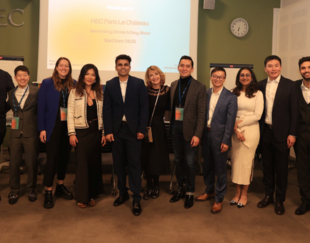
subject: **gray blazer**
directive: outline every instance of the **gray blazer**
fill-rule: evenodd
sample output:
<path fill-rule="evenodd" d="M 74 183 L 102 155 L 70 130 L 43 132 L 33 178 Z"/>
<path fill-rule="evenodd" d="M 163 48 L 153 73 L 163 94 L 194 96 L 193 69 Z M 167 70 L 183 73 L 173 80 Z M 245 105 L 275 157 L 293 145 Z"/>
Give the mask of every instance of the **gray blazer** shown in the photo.
<path fill-rule="evenodd" d="M 202 84 L 196 80 L 192 78 L 191 83 L 187 92 L 186 99 L 184 107 L 183 126 L 183 136 L 186 141 L 191 141 L 192 137 L 195 136 L 201 139 L 203 134 L 205 124 L 206 102 L 206 86 Z M 171 83 L 171 109 L 175 109 L 173 106 L 175 92 L 179 79 Z M 170 116 L 174 113 L 171 112 Z M 170 119 L 171 122 L 171 116 Z"/>
<path fill-rule="evenodd" d="M 11 129 L 11 137 L 19 137 L 22 132 L 24 137 L 29 137 L 38 136 L 37 121 L 37 106 L 38 94 L 39 88 L 32 85 L 29 85 L 29 94 L 25 102 L 23 109 L 18 108 L 18 112 L 17 115 L 19 118 L 19 130 Z M 14 112 L 13 100 L 13 92 L 15 88 L 8 93 L 9 95 L 9 102 L 8 100 L 9 105 L 13 112 Z M 15 102 L 16 106 L 18 103 L 15 97 L 14 96 Z"/>

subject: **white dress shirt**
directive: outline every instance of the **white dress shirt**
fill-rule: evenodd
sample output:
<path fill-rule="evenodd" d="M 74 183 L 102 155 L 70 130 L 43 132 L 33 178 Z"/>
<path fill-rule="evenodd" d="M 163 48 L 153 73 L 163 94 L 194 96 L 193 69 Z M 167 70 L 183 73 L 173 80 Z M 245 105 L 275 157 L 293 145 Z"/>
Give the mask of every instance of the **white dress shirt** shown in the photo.
<path fill-rule="evenodd" d="M 209 118 L 207 122 L 207 127 L 210 128 L 211 128 L 211 123 L 213 116 L 214 111 L 216 106 L 218 102 L 218 100 L 223 89 L 223 86 L 222 89 L 215 94 L 213 91 L 213 87 L 212 90 L 212 92 L 210 100 L 209 109 Z"/>
<path fill-rule="evenodd" d="M 18 87 L 15 92 L 15 96 L 17 100 L 18 103 L 19 103 L 23 95 L 26 94 L 25 95 L 20 105 L 20 108 L 23 109 L 24 107 L 25 101 L 26 101 L 29 94 L 29 87 L 28 85 L 24 88 L 22 88 Z M 25 92 L 25 91 L 27 88 L 28 86 L 28 89 L 26 93 Z M 16 104 L 16 106 L 17 108 L 18 104 Z"/>
<path fill-rule="evenodd" d="M 123 101 L 124 102 L 125 102 L 126 94 L 127 85 L 128 79 L 125 81 L 120 81 L 120 85 Z M 122 121 L 127 121 L 125 115 L 123 115 Z"/>
<path fill-rule="evenodd" d="M 280 75 L 274 80 L 270 80 L 268 76 L 268 78 L 266 88 L 266 96 L 265 111 L 266 109 L 265 123 L 272 125 L 272 114 L 274 102 L 275 97 L 276 93 L 281 77 L 281 75 Z"/>
<path fill-rule="evenodd" d="M 307 88 L 306 85 L 305 87 L 303 82 L 302 80 L 301 88 L 304 99 L 308 105 L 310 102 L 310 88 Z"/>

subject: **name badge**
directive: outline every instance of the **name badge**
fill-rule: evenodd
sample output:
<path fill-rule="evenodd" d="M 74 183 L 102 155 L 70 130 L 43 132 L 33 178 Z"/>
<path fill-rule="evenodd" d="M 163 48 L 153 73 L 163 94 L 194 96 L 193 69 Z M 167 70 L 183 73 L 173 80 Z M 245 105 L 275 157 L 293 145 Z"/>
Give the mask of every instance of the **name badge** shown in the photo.
<path fill-rule="evenodd" d="M 60 108 L 60 120 L 63 121 L 67 121 L 67 108 L 61 107 Z"/>
<path fill-rule="evenodd" d="M 175 110 L 175 120 L 178 121 L 183 121 L 184 108 L 182 108 L 176 107 Z"/>
<path fill-rule="evenodd" d="M 12 118 L 11 129 L 18 130 L 19 128 L 19 117 L 14 117 Z"/>

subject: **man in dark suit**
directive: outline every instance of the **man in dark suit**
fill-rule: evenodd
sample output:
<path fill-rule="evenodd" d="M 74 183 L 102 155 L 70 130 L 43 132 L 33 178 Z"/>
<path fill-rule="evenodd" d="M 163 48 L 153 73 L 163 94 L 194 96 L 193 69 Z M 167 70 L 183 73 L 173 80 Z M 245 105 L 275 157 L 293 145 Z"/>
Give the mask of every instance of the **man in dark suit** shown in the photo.
<path fill-rule="evenodd" d="M 265 188 L 265 197 L 256 206 L 260 208 L 264 208 L 274 201 L 274 194 L 276 186 L 275 200 L 276 198 L 275 209 L 276 215 L 282 215 L 285 211 L 283 203 L 285 201 L 287 185 L 289 148 L 293 146 L 295 142 L 297 134 L 298 118 L 298 108 L 299 103 L 297 86 L 294 82 L 281 76 L 281 60 L 278 56 L 272 55 L 266 58 L 264 62 L 265 68 L 268 78 L 258 83 L 258 89 L 264 94 L 265 108 L 260 123 L 261 136 L 260 143 L 262 152 L 263 168 L 263 181 Z"/>
<path fill-rule="evenodd" d="M 19 200 L 20 181 L 20 168 L 23 156 L 25 152 L 25 161 L 28 171 L 28 178 L 27 183 L 28 197 L 29 201 L 34 202 L 37 198 L 35 190 L 36 190 L 37 172 L 37 158 L 39 151 L 39 135 L 37 129 L 37 104 L 39 88 L 28 84 L 30 78 L 29 69 L 25 66 L 19 66 L 14 69 L 15 76 L 18 86 L 9 92 L 9 105 L 13 111 L 13 115 L 10 138 L 10 152 L 11 156 L 10 165 L 10 186 L 11 190 L 9 194 L 9 203 L 14 204 Z"/>
<path fill-rule="evenodd" d="M 296 142 L 294 146 L 296 157 L 298 179 L 302 204 L 296 209 L 295 214 L 298 215 L 302 215 L 310 210 L 310 193 L 309 180 L 310 162 L 309 158 L 310 154 L 310 118 L 308 114 L 310 113 L 310 56 L 300 58 L 299 63 L 299 69 L 302 79 L 295 82 L 299 91 L 299 109 L 298 132 Z"/>
<path fill-rule="evenodd" d="M 203 194 L 196 198 L 196 201 L 205 201 L 215 196 L 215 202 L 210 212 L 215 214 L 221 212 L 222 208 L 222 203 L 227 190 L 227 179 L 226 164 L 229 146 L 231 145 L 231 139 L 234 129 L 237 111 L 237 96 L 224 87 L 224 83 L 226 79 L 226 71 L 221 67 L 215 67 L 211 72 L 211 80 L 213 87 L 207 90 L 206 120 L 203 141 L 204 171 L 203 171 L 206 188 Z M 217 181 L 216 186 L 214 189 L 215 179 L 215 172 L 217 175 Z"/>
<path fill-rule="evenodd" d="M 130 189 L 133 193 L 133 214 L 137 216 L 141 213 L 140 197 L 141 185 L 141 165 L 140 161 L 141 141 L 144 137 L 146 129 L 148 117 L 148 94 L 143 80 L 129 75 L 131 58 L 126 55 L 118 55 L 115 61 L 116 66 L 115 68 L 119 76 L 107 81 L 104 96 L 103 116 L 106 139 L 112 143 L 112 152 L 115 171 L 118 177 L 118 182 L 119 196 L 114 202 L 114 206 L 119 206 L 129 199 L 128 190 L 126 186 L 126 167 L 128 166 L 129 185 Z"/>
<path fill-rule="evenodd" d="M 0 149 L 1 151 L 1 146 L 3 142 L 6 132 L 6 113 L 9 109 L 6 102 L 7 96 L 8 91 L 9 91 L 14 88 L 14 84 L 13 83 L 12 78 L 9 73 L 6 72 L 0 69 Z M 0 202 L 1 200 L 1 195 L 0 197 Z"/>
<path fill-rule="evenodd" d="M 178 68 L 180 75 L 180 79 L 171 83 L 171 108 L 170 129 L 172 137 L 172 143 L 175 156 L 176 176 L 178 184 L 178 188 L 174 196 L 170 200 L 170 202 L 176 202 L 185 196 L 186 191 L 186 197 L 184 205 L 185 208 L 189 208 L 193 206 L 194 199 L 196 167 L 194 158 L 197 150 L 197 147 L 203 134 L 205 111 L 206 87 L 190 76 L 194 69 L 194 64 L 192 58 L 188 56 L 182 56 L 179 63 Z"/>

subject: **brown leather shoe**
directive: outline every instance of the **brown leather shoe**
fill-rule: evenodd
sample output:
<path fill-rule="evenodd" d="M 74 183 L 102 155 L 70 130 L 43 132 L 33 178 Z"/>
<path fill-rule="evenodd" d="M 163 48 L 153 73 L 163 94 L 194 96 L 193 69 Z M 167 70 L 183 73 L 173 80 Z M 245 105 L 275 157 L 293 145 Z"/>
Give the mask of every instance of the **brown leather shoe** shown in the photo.
<path fill-rule="evenodd" d="M 203 194 L 195 198 L 195 201 L 204 201 L 208 200 L 212 198 L 214 198 L 215 194 L 215 193 L 210 194 L 204 193 Z"/>
<path fill-rule="evenodd" d="M 222 204 L 224 203 L 219 203 L 215 202 L 211 210 L 211 213 L 216 214 L 220 212 L 221 212 L 222 208 Z"/>

